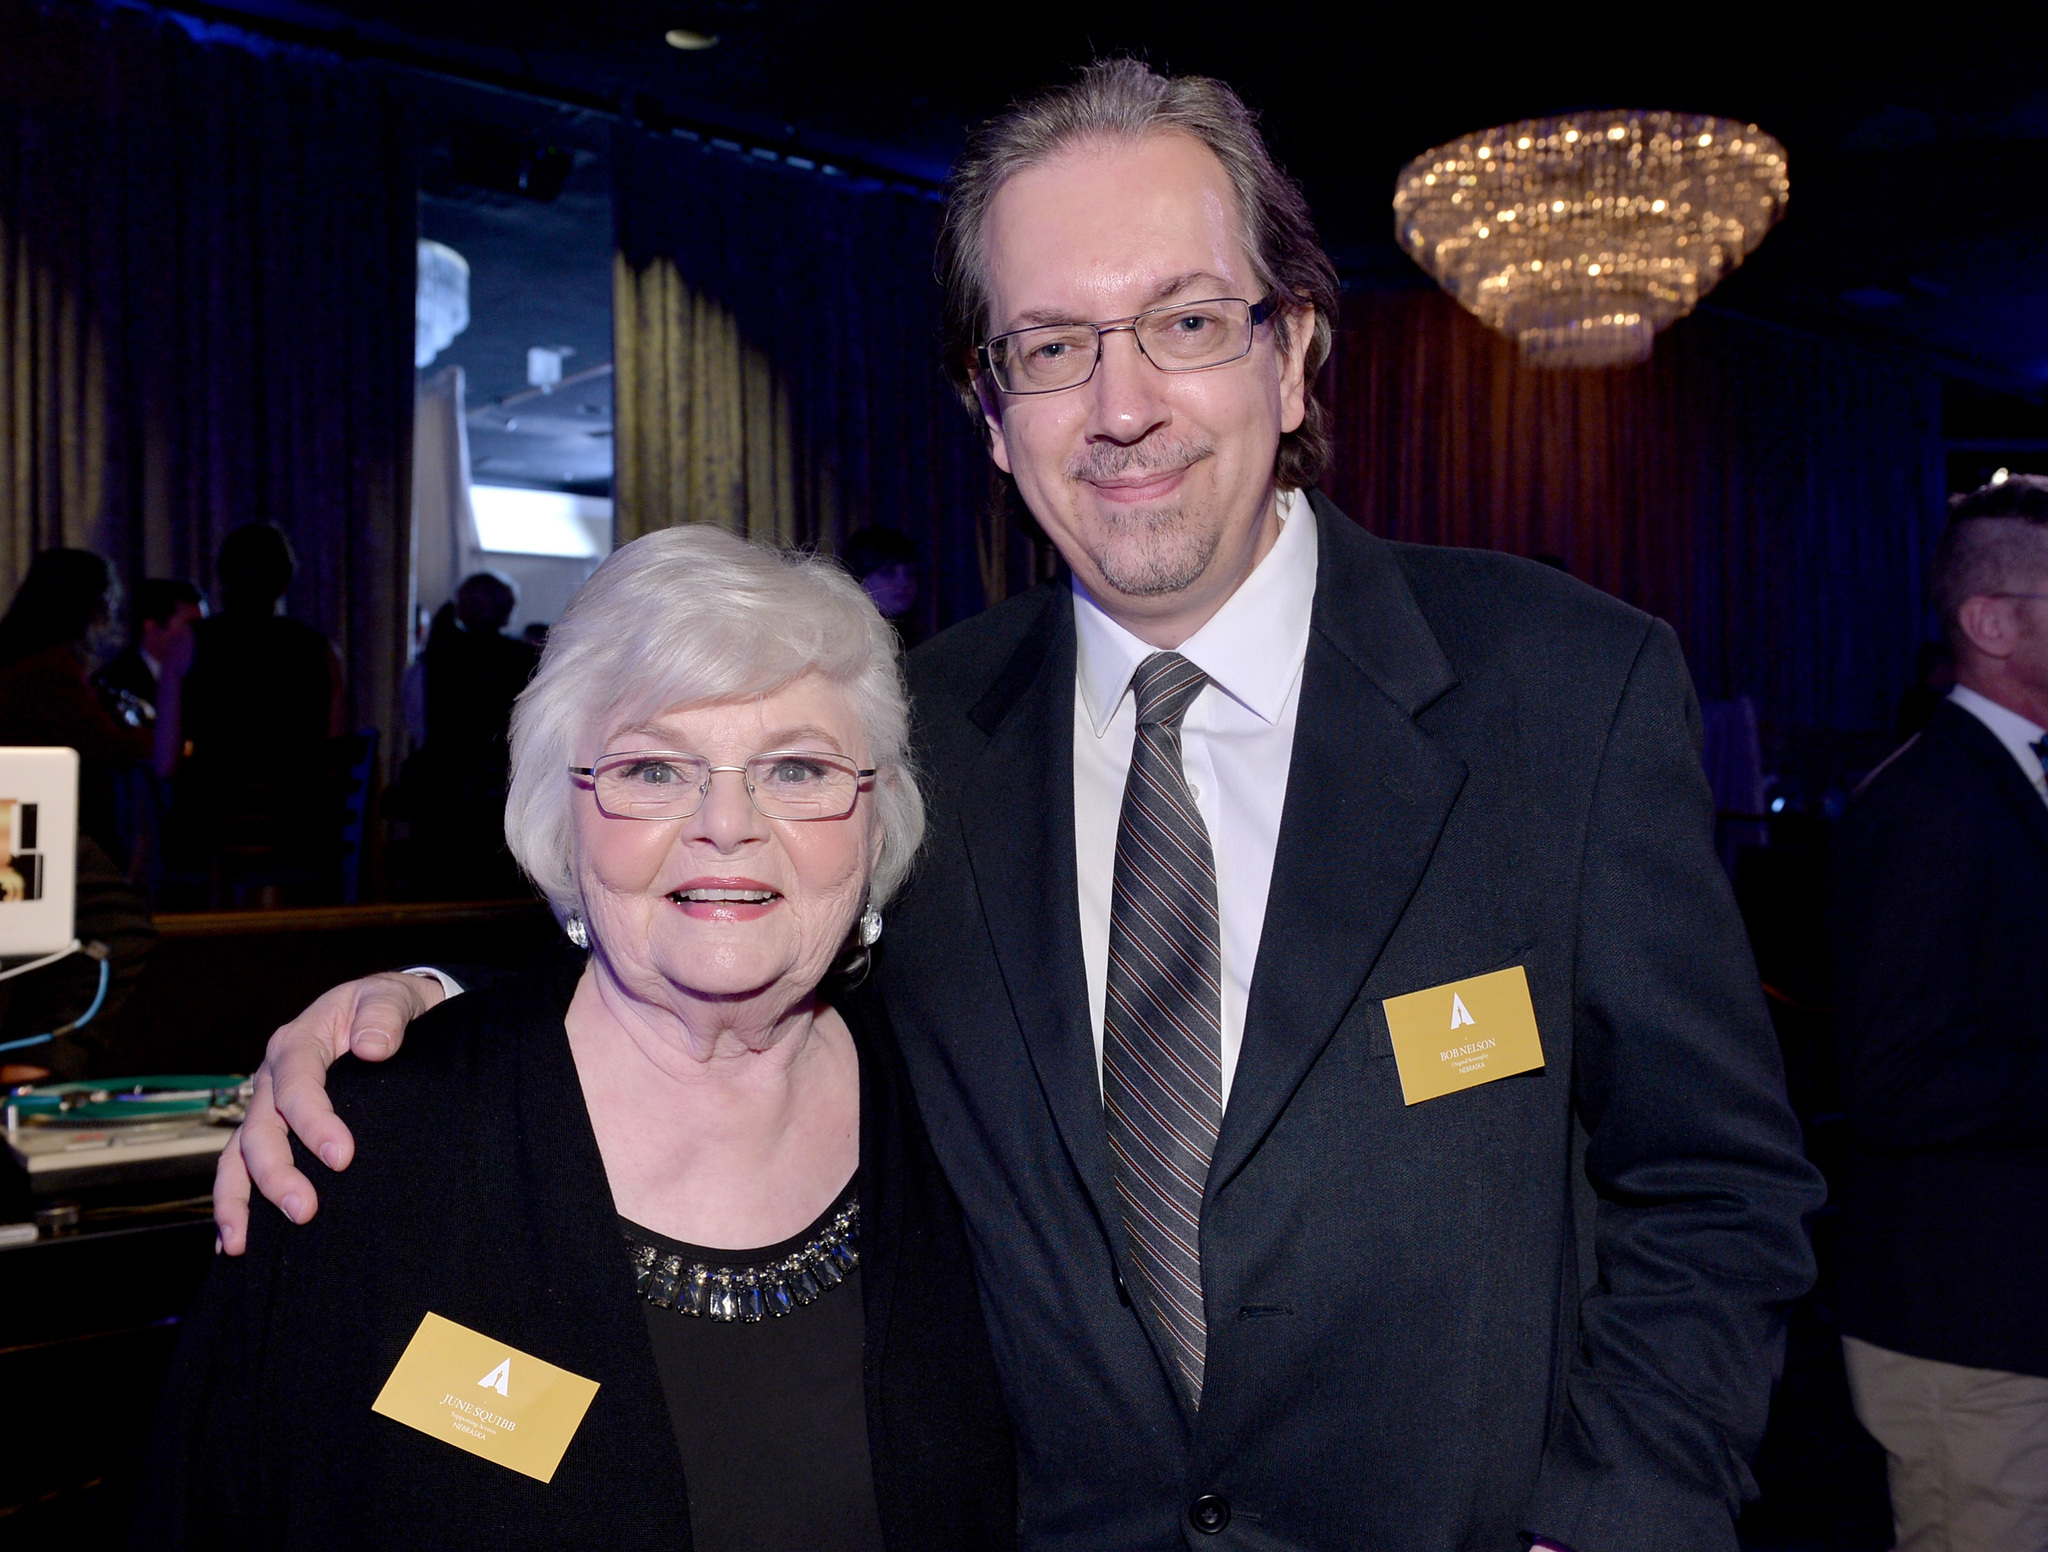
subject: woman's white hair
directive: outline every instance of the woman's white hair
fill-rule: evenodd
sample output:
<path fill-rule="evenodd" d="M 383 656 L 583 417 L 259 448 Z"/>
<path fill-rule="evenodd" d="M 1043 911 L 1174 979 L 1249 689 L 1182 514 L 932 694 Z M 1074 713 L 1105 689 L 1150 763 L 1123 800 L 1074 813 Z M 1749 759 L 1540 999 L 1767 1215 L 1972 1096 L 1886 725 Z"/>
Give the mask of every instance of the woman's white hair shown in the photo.
<path fill-rule="evenodd" d="M 652 532 L 620 548 L 600 565 L 553 623 L 538 670 L 516 703 L 510 733 L 511 772 L 505 822 L 510 851 L 561 918 L 580 904 L 572 869 L 573 783 L 567 768 L 587 763 L 610 732 L 680 706 L 744 700 L 768 695 L 813 672 L 847 692 L 877 771 L 871 794 L 881 840 L 867 898 L 879 907 L 901 886 L 922 839 L 925 813 L 908 752 L 908 706 L 895 635 L 854 580 L 833 561 L 809 553 L 776 551 L 705 525 L 688 525 Z"/>

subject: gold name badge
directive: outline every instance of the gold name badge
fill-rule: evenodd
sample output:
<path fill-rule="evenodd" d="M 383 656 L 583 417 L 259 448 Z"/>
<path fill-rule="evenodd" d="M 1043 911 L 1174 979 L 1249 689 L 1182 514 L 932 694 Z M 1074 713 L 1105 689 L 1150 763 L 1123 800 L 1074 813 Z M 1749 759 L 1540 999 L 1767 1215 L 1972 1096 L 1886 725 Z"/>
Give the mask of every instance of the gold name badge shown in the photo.
<path fill-rule="evenodd" d="M 598 1384 L 437 1315 L 428 1312 L 375 1401 L 373 1411 L 454 1446 L 545 1483 L 550 1481 L 599 1388 Z"/>
<path fill-rule="evenodd" d="M 1524 968 L 1515 967 L 1385 1000 L 1384 1004 L 1406 1103 L 1411 1105 L 1545 1065 Z"/>

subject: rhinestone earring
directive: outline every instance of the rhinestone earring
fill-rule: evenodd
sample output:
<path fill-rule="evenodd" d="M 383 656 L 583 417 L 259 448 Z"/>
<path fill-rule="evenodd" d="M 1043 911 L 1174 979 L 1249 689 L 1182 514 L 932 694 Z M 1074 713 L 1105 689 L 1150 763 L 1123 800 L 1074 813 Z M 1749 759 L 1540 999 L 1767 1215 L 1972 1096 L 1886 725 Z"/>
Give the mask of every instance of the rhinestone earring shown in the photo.
<path fill-rule="evenodd" d="M 589 933 L 580 911 L 572 911 L 564 924 L 565 935 L 572 944 L 580 950 L 587 950 L 589 946 Z"/>
<path fill-rule="evenodd" d="M 864 949 L 870 947 L 879 940 L 883 930 L 883 920 L 880 912 L 872 905 L 865 906 L 858 921 L 856 937 L 859 945 Z"/>

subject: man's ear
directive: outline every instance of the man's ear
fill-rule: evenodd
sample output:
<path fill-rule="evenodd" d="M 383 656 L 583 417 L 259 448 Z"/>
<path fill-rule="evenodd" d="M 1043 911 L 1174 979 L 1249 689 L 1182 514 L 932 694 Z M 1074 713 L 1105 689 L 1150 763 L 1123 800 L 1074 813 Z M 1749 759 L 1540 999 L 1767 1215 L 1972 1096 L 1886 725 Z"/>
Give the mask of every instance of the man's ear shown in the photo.
<path fill-rule="evenodd" d="M 2012 600 L 1978 594 L 1964 600 L 1958 611 L 1958 625 L 1969 646 L 1982 656 L 2001 660 L 2010 657 L 2016 646 L 2017 620 Z"/>
<path fill-rule="evenodd" d="M 1289 304 L 1285 307 L 1288 319 L 1287 344 L 1280 352 L 1281 394 L 1281 429 L 1284 434 L 1298 430 L 1305 420 L 1307 397 L 1310 386 L 1306 380 L 1306 358 L 1315 333 L 1316 311 L 1312 304 Z"/>
<path fill-rule="evenodd" d="M 991 458 L 1005 474 L 1013 473 L 1002 422 L 1002 395 L 985 373 L 977 372 L 972 377 L 973 388 L 988 432 Z"/>

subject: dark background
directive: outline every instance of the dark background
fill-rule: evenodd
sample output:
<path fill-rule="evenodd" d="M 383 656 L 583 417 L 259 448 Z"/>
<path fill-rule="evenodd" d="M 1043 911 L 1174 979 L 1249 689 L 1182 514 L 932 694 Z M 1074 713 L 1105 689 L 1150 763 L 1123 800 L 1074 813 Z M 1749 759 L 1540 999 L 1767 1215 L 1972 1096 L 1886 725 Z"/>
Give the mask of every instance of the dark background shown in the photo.
<path fill-rule="evenodd" d="M 1647 16 L 1620 10 L 1050 4 L 1004 10 L 753 0 L 571 6 L 364 0 L 328 6 L 252 0 L 179 8 L 198 33 L 246 31 L 317 81 L 334 58 L 368 66 L 363 108 L 298 128 L 319 153 L 292 165 L 298 209 L 405 211 L 472 261 L 474 325 L 435 364 L 465 367 L 478 478 L 604 490 L 615 401 L 608 378 L 493 423 L 489 402 L 522 389 L 528 345 L 573 345 L 569 372 L 610 360 L 617 135 L 638 134 L 835 167 L 884 198 L 927 203 L 972 122 L 1101 52 L 1136 51 L 1165 69 L 1222 74 L 1260 111 L 1278 155 L 1303 180 L 1348 289 L 1337 372 L 1353 461 L 1339 477 L 1355 516 L 1386 533 L 1565 554 L 1579 574 L 1672 617 L 1698 616 L 1686 640 L 1705 694 L 1773 687 L 1763 710 L 1779 774 L 1811 770 L 1764 845 L 1740 854 L 1736 876 L 1812 1152 L 1827 1168 L 1840 1128 L 1828 1061 L 1826 968 L 1817 938 L 1827 803 L 1890 742 L 1889 708 L 1928 625 L 1914 590 L 1944 492 L 1975 487 L 1996 468 L 2048 470 L 2048 28 L 2009 9 L 1952 4 L 1907 24 L 1871 10 L 1816 23 L 1783 7 Z M 1617 106 L 1707 112 L 1756 123 L 1788 147 L 1793 195 L 1784 223 L 1637 371 L 1533 384 L 1393 246 L 1390 197 L 1398 168 L 1429 147 L 1475 129 L 1566 109 Z M 203 1211 L 153 1230 L 100 1219 L 94 1242 L 0 1252 L 0 1354 L 23 1433 L 0 1479 L 0 1542 L 84 1546 L 116 1519 L 144 1392 L 208 1257 Z M 517 962 L 551 934 L 544 915 L 198 917 L 172 924 L 116 1034 L 129 1068 L 246 1069 L 270 1027 L 341 976 L 423 959 Z M 1826 1281 L 1801 1306 L 1744 1536 L 1752 1552 L 1875 1552 L 1889 1544 L 1880 1454 L 1848 1416 Z M 388 718 L 400 601 L 368 589 L 401 545 L 395 524 L 369 545 L 370 498 L 317 526 L 335 545 L 313 580 L 335 593 L 322 623 L 352 622 L 351 670 L 363 719 Z M 1472 470 L 1496 453 L 1569 464 L 1587 483 L 1508 512 L 1399 457 L 1420 436 Z M 971 513 L 881 513 L 950 540 L 933 627 L 1028 579 L 1028 537 L 1000 536 L 1023 561 L 976 571 Z M 213 297 L 223 328 L 319 356 L 346 327 L 300 317 L 302 289 L 281 285 L 266 335 L 231 284 Z M 1877 497 L 1857 481 L 1910 423 L 1932 438 L 1933 488 Z M 176 568 L 204 576 L 215 531 L 237 508 L 200 477 L 218 466 L 182 431 L 196 512 Z M 363 440 L 321 414 L 348 395 L 297 389 L 292 431 L 338 470 Z M 195 291 L 260 241 L 198 226 L 184 208 Z M 255 458 L 229 451 L 288 495 L 313 488 L 319 467 L 277 437 Z M 374 244 L 335 219 L 335 291 Z M 380 356 L 362 376 L 401 405 L 408 387 Z M 716 48 L 682 53 L 662 40 L 676 26 L 718 36 Z M 1488 415 L 1456 413 L 1498 403 L 1508 451 L 1483 440 Z M 163 351 L 179 368 L 212 337 L 195 313 L 188 352 Z M 100 1397 L 127 1394 L 125 1431 L 107 1426 Z M 254 376 L 208 367 L 248 401 Z M 1832 1218 L 1813 1226 L 1827 1270 Z M 227 188 L 272 198 L 254 173 Z M 1448 362 L 1466 377 L 1434 401 Z"/>

